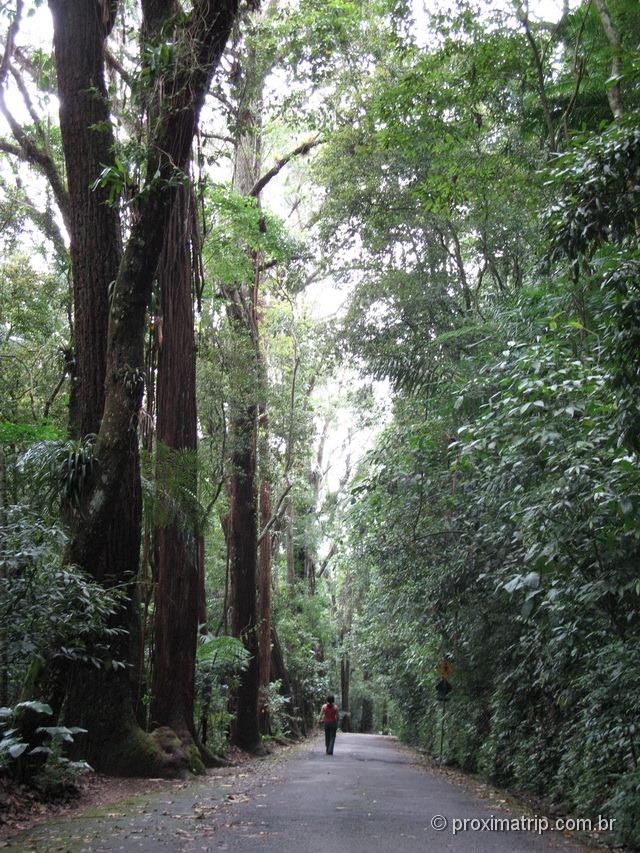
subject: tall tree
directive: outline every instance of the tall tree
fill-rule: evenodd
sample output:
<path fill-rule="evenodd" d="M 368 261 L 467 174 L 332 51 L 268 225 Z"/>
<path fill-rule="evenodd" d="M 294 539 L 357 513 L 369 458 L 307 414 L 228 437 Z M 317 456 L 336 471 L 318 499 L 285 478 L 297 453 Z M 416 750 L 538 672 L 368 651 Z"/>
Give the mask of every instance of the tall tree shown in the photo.
<path fill-rule="evenodd" d="M 108 189 L 95 185 L 105 165 L 113 162 L 115 145 L 104 76 L 105 42 L 115 21 L 117 3 L 104 4 L 99 11 L 91 2 L 71 5 L 63 0 L 51 0 L 50 6 L 54 19 L 54 45 L 60 103 L 60 126 L 67 173 L 68 211 L 66 222 L 69 231 L 74 305 L 74 351 L 70 411 L 71 433 L 81 440 L 98 433 L 103 413 L 110 289 L 117 275 L 122 256 L 119 211 L 108 201 Z M 137 613 L 135 587 L 140 541 L 141 500 L 139 483 L 137 439 L 130 433 L 123 451 L 122 476 L 116 489 L 101 548 L 92 557 L 91 574 L 106 585 L 127 584 L 130 597 L 121 618 L 128 633 L 118 645 L 117 656 L 134 661 L 133 646 L 137 638 Z M 103 703 L 86 702 L 87 684 L 100 695 L 104 673 L 90 672 L 70 676 L 66 702 L 88 730 L 86 752 L 99 767 L 106 733 L 111 737 L 124 720 L 131 722 L 131 694 L 127 678 L 114 678 L 109 715 L 103 714 Z"/>
<path fill-rule="evenodd" d="M 232 629 L 234 636 L 241 637 L 250 655 L 248 667 L 242 674 L 236 696 L 236 716 L 232 731 L 232 741 L 245 749 L 256 750 L 260 741 L 258 717 L 259 667 L 258 628 L 257 622 L 258 496 L 256 477 L 258 411 L 257 387 L 259 372 L 259 351 L 257 305 L 260 274 L 257 256 L 254 252 L 252 260 L 253 280 L 236 282 L 227 292 L 227 315 L 244 354 L 248 367 L 246 380 L 231 402 L 230 434 L 232 442 L 229 535 L 231 565 Z M 234 72 L 237 97 L 233 188 L 240 195 L 249 195 L 259 176 L 261 159 L 260 142 L 262 80 L 258 72 L 255 42 L 251 42 L 245 57 L 238 61 Z M 259 3 L 250 8 L 255 15 L 259 14 Z"/>
<path fill-rule="evenodd" d="M 161 490 L 172 492 L 170 480 L 178 480 L 178 501 L 182 506 L 178 517 L 169 517 L 155 532 L 156 571 L 157 575 L 154 618 L 154 644 L 151 721 L 154 726 L 167 726 L 173 729 L 184 744 L 193 748 L 195 736 L 194 712 L 195 662 L 201 586 L 199 575 L 203 568 L 199 556 L 199 535 L 194 514 L 193 498 L 197 493 L 196 453 L 197 449 L 196 371 L 194 330 L 193 255 L 198 251 L 192 189 L 184 184 L 177 189 L 158 269 L 158 284 L 160 291 L 162 335 L 159 344 L 157 384 L 157 461 L 156 474 Z M 180 8 L 174 0 L 155 0 L 145 6 L 145 37 L 153 43 Z M 161 106 L 153 104 L 152 111 Z"/>
<path fill-rule="evenodd" d="M 103 413 L 93 451 L 94 475 L 82 491 L 81 509 L 72 520 L 68 559 L 104 582 L 100 569 L 108 544 L 109 523 L 120 514 L 119 494 L 132 469 L 131 461 L 137 441 L 136 425 L 143 389 L 145 314 L 177 187 L 181 184 L 204 98 L 230 32 L 237 8 L 237 0 L 195 0 L 190 12 L 176 20 L 172 33 L 159 36 L 171 42 L 169 61 L 145 75 L 149 103 L 153 92 L 161 92 L 152 117 L 143 182 L 131 231 L 124 250 L 111 274 Z M 83 109 L 87 92 L 95 93 L 103 76 L 104 38 L 114 19 L 117 4 L 70 0 L 49 0 L 53 18 L 62 116 L 76 116 L 63 131 L 65 162 L 68 174 L 90 177 L 87 162 L 97 124 L 92 111 Z M 128 674 L 105 669 L 92 673 L 88 688 L 86 671 L 72 671 L 66 690 L 75 700 L 64 705 L 67 719 L 83 721 L 89 715 L 89 757 L 98 768 L 124 772 L 160 772 L 167 768 L 166 756 L 136 726 L 131 706 Z M 73 215 L 81 232 L 96 201 L 87 182 L 78 193 Z M 130 610 L 135 610 L 129 567 L 112 565 L 110 582 L 128 585 Z M 79 241 L 76 269 L 90 269 L 91 239 L 86 244 Z M 143 2 L 145 26 L 159 14 L 158 3 L 150 0 Z M 99 95 L 105 111 L 97 128 L 111 124 L 107 96 Z M 113 163 L 114 151 L 109 149 L 102 167 Z M 97 56 L 98 65 L 85 74 L 86 64 Z M 76 306 L 80 313 L 92 309 L 92 301 Z M 113 212 L 108 227 L 117 230 L 118 220 Z M 137 561 L 138 547 L 131 551 Z M 122 623 L 129 630 L 130 619 Z"/>
<path fill-rule="evenodd" d="M 191 250 L 192 196 L 190 188 L 180 187 L 174 204 L 158 271 L 162 310 L 162 340 L 159 346 L 157 388 L 157 477 L 160 487 L 172 492 L 169 480 L 177 478 L 180 494 L 194 496 L 197 491 L 196 451 L 197 443 L 196 382 Z M 156 569 L 157 575 L 154 618 L 154 646 L 151 720 L 153 725 L 170 726 L 183 742 L 192 743 L 195 737 L 194 710 L 195 657 L 197 637 L 200 582 L 196 523 L 188 500 L 183 500 L 179 518 L 174 513 L 155 531 Z"/>

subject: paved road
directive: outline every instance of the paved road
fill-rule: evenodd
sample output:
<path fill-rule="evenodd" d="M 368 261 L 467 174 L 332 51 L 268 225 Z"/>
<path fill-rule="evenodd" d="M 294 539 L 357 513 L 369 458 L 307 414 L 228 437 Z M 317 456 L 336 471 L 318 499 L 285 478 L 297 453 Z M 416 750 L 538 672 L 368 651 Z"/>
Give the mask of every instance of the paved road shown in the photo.
<path fill-rule="evenodd" d="M 339 734 L 334 756 L 326 756 L 321 743 L 288 763 L 282 782 L 271 786 L 263 798 L 251 800 L 238 809 L 239 824 L 217 836 L 217 849 L 241 853 L 257 851 L 277 851 L 281 853 L 420 853 L 451 850 L 511 853 L 518 852 L 560 850 L 577 852 L 587 849 L 549 832 L 541 837 L 532 832 L 460 832 L 454 836 L 451 830 L 453 818 L 475 818 L 506 817 L 509 813 L 489 810 L 486 803 L 476 800 L 464 789 L 435 774 L 413 765 L 411 753 L 399 747 L 392 737 Z M 438 832 L 430 823 L 436 816 L 447 819 L 448 827 Z"/>
<path fill-rule="evenodd" d="M 276 761 L 267 760 L 251 773 L 236 771 L 217 773 L 206 780 L 176 790 L 162 792 L 72 818 L 49 823 L 15 839 L 8 850 L 53 853 L 57 851 L 120 851 L 190 853 L 227 850 L 231 853 L 421 853 L 450 850 L 510 853 L 557 850 L 577 852 L 586 849 L 553 831 L 540 836 L 534 832 L 484 831 L 451 833 L 453 818 L 491 819 L 491 807 L 445 777 L 413 765 L 413 754 L 390 737 L 339 734 L 334 756 L 326 756 L 320 738 L 295 750 L 291 755 Z M 436 832 L 430 822 L 436 815 L 447 819 L 448 827 Z M 509 817 L 509 812 L 493 811 L 494 817 Z"/>

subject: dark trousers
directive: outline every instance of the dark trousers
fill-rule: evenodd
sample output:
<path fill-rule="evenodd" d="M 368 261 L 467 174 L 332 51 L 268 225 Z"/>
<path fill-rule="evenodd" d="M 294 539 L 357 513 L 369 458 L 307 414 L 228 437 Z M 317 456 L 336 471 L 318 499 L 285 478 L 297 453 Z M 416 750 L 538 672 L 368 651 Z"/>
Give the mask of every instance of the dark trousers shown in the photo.
<path fill-rule="evenodd" d="M 327 754 L 332 755 L 333 753 L 337 730 L 337 722 L 335 723 L 325 723 L 325 738 L 326 750 Z"/>

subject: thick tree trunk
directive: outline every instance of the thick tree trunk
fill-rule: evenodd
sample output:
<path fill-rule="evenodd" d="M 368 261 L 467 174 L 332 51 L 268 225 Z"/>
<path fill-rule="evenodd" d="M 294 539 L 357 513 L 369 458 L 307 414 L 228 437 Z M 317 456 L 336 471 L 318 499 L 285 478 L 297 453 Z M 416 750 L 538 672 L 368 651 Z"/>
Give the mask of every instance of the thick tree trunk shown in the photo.
<path fill-rule="evenodd" d="M 232 421 L 234 450 L 232 456 L 231 518 L 230 523 L 232 581 L 232 634 L 241 639 L 250 656 L 248 665 L 240 678 L 240 683 L 235 695 L 236 713 L 232 729 L 232 743 L 252 752 L 258 748 L 260 741 L 258 717 L 259 673 L 259 651 L 256 619 L 257 611 L 257 504 L 256 481 L 256 448 L 257 406 L 249 404 L 245 411 L 236 414 Z"/>
<path fill-rule="evenodd" d="M 51 0 L 50 5 L 54 18 L 54 44 L 60 101 L 60 124 L 67 171 L 69 202 L 68 215 L 74 303 L 74 362 L 72 374 L 70 412 L 70 432 L 78 438 L 98 433 L 103 413 L 110 286 L 116 278 L 121 258 L 121 244 L 117 209 L 107 203 L 106 190 L 93 186 L 105 166 L 113 162 L 113 136 L 104 77 L 104 43 L 114 17 L 98 15 L 95 4 L 82 2 L 70 5 L 68 0 Z M 107 586 L 125 582 L 133 599 L 140 546 L 141 500 L 137 441 L 131 440 L 125 450 L 121 480 L 102 543 L 89 567 L 92 575 Z M 138 609 L 134 601 L 115 618 L 115 626 L 128 629 L 128 642 L 119 642 L 114 654 L 135 664 L 128 672 L 120 672 L 118 690 L 103 691 L 100 685 L 101 675 L 92 671 L 88 679 L 110 707 L 110 716 L 129 718 L 137 667 Z M 69 722 L 80 722 L 93 731 L 87 738 L 93 745 L 86 756 L 98 770 L 106 763 L 104 752 L 115 748 L 103 728 L 106 719 L 89 706 L 81 709 L 87 668 L 75 665 L 66 674 L 68 689 L 65 714 Z"/>
<path fill-rule="evenodd" d="M 137 421 L 144 384 L 144 337 L 146 309 L 175 193 L 176 178 L 185 168 L 206 91 L 223 50 L 237 10 L 237 0 L 213 3 L 196 0 L 192 13 L 183 23 L 177 36 L 179 61 L 168 69 L 162 81 L 163 97 L 149 146 L 144 195 L 123 256 L 115 267 L 101 274 L 112 283 L 106 353 L 103 414 L 94 449 L 97 473 L 83 491 L 81 512 L 73 517 L 68 559 L 104 582 L 128 587 L 126 614 L 118 622 L 131 626 L 136 623 L 135 576 L 139 554 L 132 528 L 115 547 L 127 552 L 128 563 L 102 561 L 111 548 L 111 523 L 128 526 L 137 509 L 129 502 L 123 512 L 121 490 L 140 488 L 136 463 Z M 94 275 L 102 269 L 105 244 L 111 254 L 112 234 L 119 226 L 99 191 L 95 196 L 90 184 L 98 175 L 86 166 L 90 160 L 112 163 L 112 152 L 105 140 L 111 123 L 102 72 L 104 37 L 112 21 L 115 2 L 98 4 L 91 0 L 50 0 L 61 106 L 62 137 L 67 174 L 77 190 L 70 205 L 75 237 L 74 288 L 83 289 L 82 268 Z M 132 709 L 130 677 L 119 670 L 78 671 L 76 666 L 70 672 L 65 706 L 67 717 L 88 727 L 87 756 L 98 769 L 134 774 L 177 772 L 166 752 L 137 727 Z M 84 431 L 83 402 L 74 403 L 74 422 Z M 104 232 L 93 225 L 96 204 L 107 218 Z M 87 380 L 101 394 L 102 380 L 95 373 Z M 85 303 L 91 317 L 98 312 L 92 295 Z M 137 646 L 138 638 L 131 632 L 127 643 Z M 174 742 L 166 745 L 177 755 Z M 99 404 L 92 402 L 87 411 Z"/>
<path fill-rule="evenodd" d="M 258 530 L 258 497 L 256 475 L 260 374 L 257 304 L 259 281 L 259 260 L 253 255 L 254 280 L 237 282 L 227 291 L 227 312 L 233 329 L 246 356 L 244 388 L 239 389 L 232 403 L 231 436 L 233 442 L 231 499 L 230 506 L 232 628 L 234 636 L 241 637 L 250 655 L 249 665 L 240 678 L 240 684 L 235 696 L 236 714 L 231 733 L 233 743 L 249 751 L 255 751 L 260 745 L 259 708 L 260 667 L 257 610 Z M 262 92 L 263 81 L 258 71 L 256 46 L 252 42 L 237 73 L 237 123 L 233 183 L 234 191 L 248 196 L 259 177 L 260 163 Z M 259 12 L 259 1 L 249 8 Z"/>
<path fill-rule="evenodd" d="M 200 0 L 177 36 L 184 43 L 185 60 L 170 68 L 164 82 L 161 116 L 154 124 L 156 132 L 149 144 L 143 204 L 133 225 L 112 291 L 108 339 L 104 413 L 95 447 L 99 473 L 84 495 L 82 523 L 74 525 L 70 554 L 80 566 L 90 566 L 104 542 L 106 527 L 126 464 L 130 434 L 136 430 L 136 420 L 141 403 L 144 379 L 143 347 L 146 309 L 175 193 L 176 169 L 181 174 L 186 165 L 205 94 L 226 42 L 237 8 L 235 0 L 213 4 Z M 55 29 L 65 26 L 77 3 L 54 1 L 65 7 L 65 15 L 54 17 Z"/>
<path fill-rule="evenodd" d="M 103 411 L 109 305 L 109 287 L 116 277 L 121 257 L 121 243 L 117 208 L 107 203 L 108 190 L 93 186 L 105 167 L 114 162 L 114 143 L 104 73 L 104 43 L 113 20 L 100 15 L 96 3 L 85 0 L 49 0 L 54 22 L 54 45 L 60 106 L 60 124 L 67 176 L 69 204 L 68 222 L 72 271 L 74 308 L 75 360 L 72 377 L 70 410 L 71 430 L 79 438 L 98 432 Z"/>
<path fill-rule="evenodd" d="M 195 494 L 197 490 L 196 450 L 197 446 L 196 379 L 190 231 L 190 190 L 184 186 L 179 189 L 172 213 L 158 270 L 158 278 L 161 294 L 163 335 L 158 357 L 157 398 L 157 482 L 171 493 L 172 483 L 179 482 L 182 491 Z M 168 726 L 176 732 L 183 743 L 193 746 L 195 736 L 194 713 L 195 665 L 200 593 L 198 543 L 195 519 L 189 517 L 189 508 L 178 507 L 179 516 L 156 529 L 155 540 L 157 579 L 155 596 L 153 669 L 151 719 L 152 726 Z"/>

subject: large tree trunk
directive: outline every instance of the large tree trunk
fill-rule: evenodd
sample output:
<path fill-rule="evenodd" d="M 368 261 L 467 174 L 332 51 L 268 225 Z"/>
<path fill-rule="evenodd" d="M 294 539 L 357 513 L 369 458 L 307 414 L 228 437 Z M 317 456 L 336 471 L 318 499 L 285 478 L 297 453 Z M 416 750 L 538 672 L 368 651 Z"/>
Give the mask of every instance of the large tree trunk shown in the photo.
<path fill-rule="evenodd" d="M 232 327 L 246 358 L 244 388 L 239 389 L 233 402 L 230 428 L 233 445 L 230 516 L 232 619 L 233 635 L 241 638 L 250 655 L 249 665 L 240 678 L 240 685 L 235 695 L 236 715 L 232 728 L 232 742 L 244 749 L 255 751 L 260 745 L 259 715 L 258 710 L 260 678 L 256 583 L 258 558 L 257 529 L 258 499 L 256 476 L 260 373 L 257 302 L 260 277 L 258 256 L 253 254 L 254 280 L 237 282 L 227 291 L 227 311 Z M 262 92 L 263 80 L 258 70 L 255 44 L 251 43 L 236 76 L 237 98 L 236 135 L 233 186 L 237 193 L 248 196 L 259 177 L 260 163 Z M 258 12 L 260 3 L 256 1 L 251 8 Z"/>
<path fill-rule="evenodd" d="M 114 141 L 104 75 L 104 42 L 113 23 L 113 17 L 99 15 L 97 4 L 83 0 L 49 0 L 54 22 L 54 45 L 60 106 L 60 126 L 66 167 L 69 203 L 68 223 L 73 286 L 75 353 L 71 386 L 70 417 L 72 433 L 79 438 L 98 432 L 103 411 L 109 305 L 109 286 L 115 281 L 121 258 L 121 245 L 118 210 L 107 202 L 107 190 L 94 186 L 103 169 L 114 161 Z"/>
<path fill-rule="evenodd" d="M 49 0 L 53 18 L 64 155 L 69 182 L 76 188 L 71 205 L 74 289 L 92 287 L 82 273 L 104 276 L 104 288 L 112 281 L 107 340 L 103 414 L 94 448 L 96 473 L 82 494 L 81 511 L 73 517 L 68 559 L 106 584 L 116 583 L 128 589 L 127 607 L 118 622 L 130 628 L 137 613 L 134 582 L 139 553 L 139 523 L 127 533 L 137 507 L 121 504 L 122 489 L 139 488 L 136 460 L 138 415 L 144 384 L 144 343 L 145 313 L 175 193 L 176 178 L 185 168 L 205 95 L 227 39 L 237 8 L 237 0 L 195 0 L 193 10 L 176 35 L 178 62 L 167 69 L 161 82 L 163 95 L 149 145 L 143 200 L 121 260 L 102 272 L 105 249 L 112 255 L 112 236 L 118 232 L 118 222 L 101 193 L 90 188 L 98 175 L 88 164 L 110 164 L 114 159 L 109 143 L 110 116 L 102 71 L 105 35 L 111 23 L 116 3 L 90 0 Z M 119 670 L 71 668 L 65 705 L 67 717 L 88 727 L 87 756 L 98 769 L 135 774 L 175 772 L 165 752 L 138 728 L 132 711 L 130 677 Z M 115 545 L 118 554 L 126 552 L 128 562 L 105 562 L 105 553 L 111 557 L 111 523 L 125 527 L 125 536 Z M 85 302 L 90 317 L 101 313 L 93 299 L 109 299 L 107 291 L 98 297 L 97 289 Z M 74 421 L 84 430 L 83 402 L 74 403 Z M 95 372 L 87 381 L 101 394 L 102 380 Z M 105 215 L 104 230 L 96 228 L 94 216 Z M 99 345 L 96 335 L 86 339 L 86 344 Z M 89 393 L 82 381 L 78 386 L 82 393 Z M 124 659 L 135 660 L 129 648 Z M 131 632 L 127 644 L 138 642 Z M 99 359 L 105 372 L 104 350 Z M 78 341 L 85 340 L 84 333 L 77 333 Z M 79 301 L 89 293 L 78 293 Z"/>
<path fill-rule="evenodd" d="M 258 716 L 259 674 L 259 651 L 256 619 L 257 544 L 256 442 L 257 406 L 249 403 L 244 411 L 238 411 L 232 419 L 232 439 L 234 446 L 232 457 L 231 513 L 230 524 L 232 591 L 232 634 L 241 639 L 249 654 L 249 664 L 240 676 L 240 683 L 235 695 L 235 717 L 232 729 L 232 743 L 252 752 L 258 748 L 260 741 Z"/>
<path fill-rule="evenodd" d="M 162 343 L 159 347 L 157 389 L 157 478 L 159 486 L 171 493 L 173 483 L 178 482 L 183 493 L 195 494 L 197 490 L 196 450 L 197 444 L 196 379 L 190 231 L 190 189 L 181 186 L 174 205 L 158 270 L 162 309 Z M 179 516 L 156 528 L 155 545 L 157 575 L 154 622 L 154 645 L 151 720 L 152 726 L 168 726 L 176 732 L 183 743 L 193 746 L 195 735 L 194 714 L 195 665 L 200 595 L 198 541 L 195 519 L 187 517 L 194 507 L 179 507 L 180 495 L 177 499 Z"/>
<path fill-rule="evenodd" d="M 98 16 L 95 4 L 84 2 L 71 4 L 66 0 L 49 0 L 54 19 L 54 44 L 60 101 L 60 123 L 67 174 L 69 199 L 68 218 L 74 301 L 74 359 L 71 388 L 70 430 L 76 438 L 98 433 L 103 412 L 110 285 L 115 281 L 121 259 L 121 243 L 117 209 L 107 203 L 106 190 L 92 187 L 106 165 L 113 162 L 113 136 L 104 77 L 104 43 L 113 22 L 113 15 Z M 135 727 L 131 712 L 132 686 L 136 679 L 136 665 L 127 672 L 122 672 L 116 677 L 118 688 L 106 690 L 103 681 L 114 682 L 114 676 L 103 671 L 87 671 L 85 666 L 73 666 L 65 675 L 67 682 L 66 719 L 89 728 L 84 751 L 97 770 L 112 762 L 104 753 L 113 750 L 114 727 L 109 718 L 127 720 L 121 734 L 128 739 L 128 726 Z M 141 500 L 137 441 L 127 442 L 120 485 L 114 500 L 101 548 L 95 553 L 89 572 L 107 586 L 125 582 L 132 600 L 135 596 L 140 543 Z M 128 630 L 128 639 L 119 642 L 113 652 L 118 658 L 135 663 L 140 620 L 135 599 L 115 618 L 115 626 Z M 83 701 L 91 684 L 99 702 Z"/>

